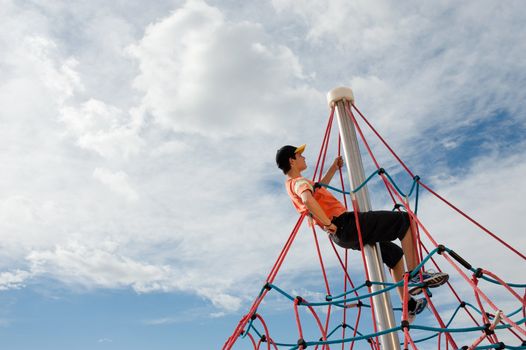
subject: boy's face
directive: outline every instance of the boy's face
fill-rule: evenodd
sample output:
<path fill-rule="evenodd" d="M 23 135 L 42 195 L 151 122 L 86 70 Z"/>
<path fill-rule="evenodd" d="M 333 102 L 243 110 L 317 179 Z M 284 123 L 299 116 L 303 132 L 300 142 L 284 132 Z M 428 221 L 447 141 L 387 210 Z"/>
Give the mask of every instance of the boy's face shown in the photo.
<path fill-rule="evenodd" d="M 305 157 L 300 153 L 296 153 L 295 155 L 295 159 L 291 158 L 290 160 L 291 164 L 291 168 L 294 168 L 301 172 L 302 171 L 308 168 L 305 160 Z"/>

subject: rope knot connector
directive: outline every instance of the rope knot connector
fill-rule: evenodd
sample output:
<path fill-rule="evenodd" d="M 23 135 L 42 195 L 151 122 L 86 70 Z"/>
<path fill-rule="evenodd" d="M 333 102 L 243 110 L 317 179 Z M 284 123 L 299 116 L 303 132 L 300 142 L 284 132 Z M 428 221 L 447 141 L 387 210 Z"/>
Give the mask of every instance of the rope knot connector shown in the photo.
<path fill-rule="evenodd" d="M 491 324 L 490 323 L 486 323 L 484 326 L 484 331 L 486 335 L 493 335 L 495 333 L 493 329 L 490 328 Z"/>
<path fill-rule="evenodd" d="M 297 342 L 298 348 L 303 347 L 301 348 L 305 349 L 307 348 L 307 344 L 303 338 L 299 338 Z"/>

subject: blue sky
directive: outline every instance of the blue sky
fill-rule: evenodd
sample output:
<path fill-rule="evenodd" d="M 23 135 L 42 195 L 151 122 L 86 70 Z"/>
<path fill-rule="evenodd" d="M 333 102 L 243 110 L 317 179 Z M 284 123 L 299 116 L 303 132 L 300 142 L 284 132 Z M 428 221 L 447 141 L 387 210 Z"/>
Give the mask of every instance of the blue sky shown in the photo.
<path fill-rule="evenodd" d="M 438 191 L 517 248 L 526 246 L 522 220 L 526 162 L 526 75 L 524 18 L 526 7 L 523 1 L 445 1 L 440 3 L 330 0 L 214 1 L 0 1 L 0 105 L 0 301 L 0 347 L 8 349 L 208 349 L 221 347 L 259 290 L 297 217 L 281 185 L 283 179 L 273 160 L 280 145 L 307 143 L 306 158 L 314 163 L 328 115 L 326 92 L 337 86 L 352 86 L 358 106 L 416 173 Z M 430 197 L 422 195 L 420 216 L 438 238 L 474 262 L 515 281 L 525 281 L 524 262 L 494 244 Z M 315 297 L 324 292 L 308 230 L 303 230 L 277 281 L 290 290 Z M 272 297 L 264 307 L 277 332 L 295 331 L 284 302 Z M 411 184 L 378 142 L 368 135 L 383 166 L 407 186 Z M 371 184 L 374 208 L 391 208 L 379 184 Z M 513 301 L 499 289 L 488 290 L 507 309 Z M 439 294 L 445 315 L 453 309 L 451 296 Z M 337 261 L 328 259 L 331 276 L 337 276 Z M 374 169 L 366 159 L 366 174 Z"/>

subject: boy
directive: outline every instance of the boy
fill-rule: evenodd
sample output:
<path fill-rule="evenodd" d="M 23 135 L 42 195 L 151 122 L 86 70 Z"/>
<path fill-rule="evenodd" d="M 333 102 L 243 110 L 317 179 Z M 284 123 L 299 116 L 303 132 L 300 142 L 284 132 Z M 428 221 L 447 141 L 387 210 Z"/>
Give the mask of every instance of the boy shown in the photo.
<path fill-rule="evenodd" d="M 314 183 L 302 176 L 301 172 L 307 168 L 303 153 L 305 145 L 297 146 L 285 145 L 278 150 L 276 156 L 276 163 L 286 176 L 286 189 L 297 211 L 301 214 L 308 212 L 315 223 L 326 231 L 333 242 L 342 247 L 360 250 L 358 235 L 354 212 L 347 212 L 344 206 L 328 191 L 324 187 L 315 188 Z M 404 271 L 404 263 L 402 258 L 405 254 L 406 266 L 411 272 L 417 265 L 413 239 L 410 227 L 408 214 L 404 212 L 382 211 L 358 212 L 359 221 L 364 245 L 379 243 L 383 261 L 390 269 L 393 279 L 397 282 L 403 279 Z M 426 286 L 432 288 L 437 287 L 447 282 L 449 276 L 444 273 L 437 273 L 425 272 L 421 275 Z M 427 300 L 423 298 L 416 300 L 412 296 L 408 303 L 409 317 L 409 322 L 413 321 L 417 314 L 421 313 L 426 306 Z M 329 184 L 336 171 L 343 166 L 343 157 L 337 157 L 319 183 Z M 419 295 L 424 287 L 414 286 L 409 289 L 410 295 Z M 409 282 L 413 284 L 421 283 L 418 273 Z M 397 239 L 401 241 L 402 248 L 392 242 Z M 402 300 L 402 287 L 397 289 Z"/>

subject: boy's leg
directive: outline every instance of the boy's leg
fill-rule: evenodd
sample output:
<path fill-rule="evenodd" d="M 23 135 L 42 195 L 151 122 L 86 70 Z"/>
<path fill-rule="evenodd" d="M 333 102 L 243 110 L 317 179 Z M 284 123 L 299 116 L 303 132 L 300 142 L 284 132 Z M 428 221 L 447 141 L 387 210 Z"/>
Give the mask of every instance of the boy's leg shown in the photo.
<path fill-rule="evenodd" d="M 416 249 L 415 246 L 412 233 L 411 228 L 409 227 L 404 237 L 401 241 L 402 247 L 406 261 L 407 267 L 409 271 L 412 271 L 417 265 Z"/>
<path fill-rule="evenodd" d="M 419 299 L 415 299 L 413 296 L 409 295 L 408 306 L 408 319 L 409 323 L 413 322 L 418 314 L 419 314 L 424 310 L 427 305 L 427 300 L 424 298 Z M 391 274 L 394 281 L 397 282 L 403 279 L 405 272 L 404 262 L 401 258 L 396 265 L 390 269 Z M 397 291 L 402 304 L 404 304 L 403 295 L 403 285 L 397 287 Z"/>
<path fill-rule="evenodd" d="M 402 260 L 401 258 L 398 263 L 393 267 L 390 270 L 393 280 L 395 283 L 403 279 L 405 271 L 403 258 Z M 401 301 L 403 302 L 403 285 L 397 287 L 397 291 Z"/>

